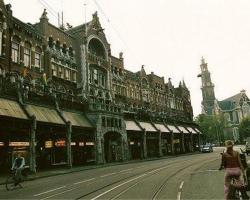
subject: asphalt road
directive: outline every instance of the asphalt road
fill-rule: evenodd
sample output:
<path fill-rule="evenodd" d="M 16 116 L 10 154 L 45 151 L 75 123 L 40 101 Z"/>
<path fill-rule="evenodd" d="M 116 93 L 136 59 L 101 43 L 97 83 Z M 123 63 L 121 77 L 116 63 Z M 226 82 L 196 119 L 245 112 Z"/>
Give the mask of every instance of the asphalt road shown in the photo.
<path fill-rule="evenodd" d="M 6 191 L 3 185 L 0 189 L 0 199 L 94 199 L 182 199 L 223 199 L 223 180 L 224 172 L 218 170 L 220 163 L 220 155 L 221 149 L 215 149 L 214 153 L 207 153 L 191 155 L 185 155 L 172 158 L 143 162 L 112 166 L 61 175 L 29 181 L 23 183 L 24 188 L 11 191 Z"/>

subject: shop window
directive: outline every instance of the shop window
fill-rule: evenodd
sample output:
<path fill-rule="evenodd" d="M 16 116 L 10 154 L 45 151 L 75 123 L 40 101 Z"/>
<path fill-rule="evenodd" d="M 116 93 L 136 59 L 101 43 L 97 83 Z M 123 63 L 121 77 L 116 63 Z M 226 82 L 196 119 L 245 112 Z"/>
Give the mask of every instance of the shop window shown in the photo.
<path fill-rule="evenodd" d="M 13 37 L 12 46 L 12 61 L 16 63 L 20 62 L 19 61 L 20 47 L 20 41 L 18 37 Z"/>
<path fill-rule="evenodd" d="M 24 66 L 26 67 L 30 67 L 31 63 L 31 45 L 29 43 L 25 42 L 24 51 Z"/>

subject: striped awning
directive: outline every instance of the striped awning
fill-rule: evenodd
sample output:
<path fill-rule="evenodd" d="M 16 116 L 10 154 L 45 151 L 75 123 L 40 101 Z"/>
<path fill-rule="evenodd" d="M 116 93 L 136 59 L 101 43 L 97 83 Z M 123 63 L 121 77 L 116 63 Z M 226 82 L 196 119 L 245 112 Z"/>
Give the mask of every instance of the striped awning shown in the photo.
<path fill-rule="evenodd" d="M 197 128 L 193 128 L 195 129 L 197 133 L 202 134 L 202 132 Z"/>
<path fill-rule="evenodd" d="M 15 118 L 24 119 L 28 119 L 28 118 L 20 106 L 18 102 L 15 101 L 2 98 L 0 98 L 0 116 L 5 116 Z"/>
<path fill-rule="evenodd" d="M 128 131 L 142 131 L 140 127 L 134 122 L 136 121 L 127 121 L 126 119 L 125 123 L 127 132 Z"/>
<path fill-rule="evenodd" d="M 167 125 L 168 128 L 174 133 L 180 133 L 180 131 L 173 125 Z"/>
<path fill-rule="evenodd" d="M 32 116 L 33 115 L 35 116 L 37 121 L 40 122 L 50 123 L 59 124 L 65 124 L 61 117 L 60 117 L 55 109 L 41 106 L 28 104 L 26 107 L 27 112 Z"/>
<path fill-rule="evenodd" d="M 197 132 L 194 128 L 190 127 L 187 127 L 188 131 L 193 134 L 197 134 Z"/>
<path fill-rule="evenodd" d="M 187 129 L 182 126 L 178 126 L 178 127 L 180 130 L 181 131 L 186 134 L 190 133 L 189 132 Z"/>
<path fill-rule="evenodd" d="M 156 128 L 162 132 L 167 132 L 165 133 L 171 132 L 162 124 L 155 124 Z"/>
<path fill-rule="evenodd" d="M 93 127 L 83 114 L 75 112 L 63 111 L 62 113 L 63 117 L 67 120 L 65 121 L 70 121 L 72 126 L 75 126 L 85 128 L 93 128 Z"/>
<path fill-rule="evenodd" d="M 148 132 L 157 132 L 157 131 L 153 126 L 151 123 L 147 122 L 139 122 L 141 127 L 147 131 Z"/>

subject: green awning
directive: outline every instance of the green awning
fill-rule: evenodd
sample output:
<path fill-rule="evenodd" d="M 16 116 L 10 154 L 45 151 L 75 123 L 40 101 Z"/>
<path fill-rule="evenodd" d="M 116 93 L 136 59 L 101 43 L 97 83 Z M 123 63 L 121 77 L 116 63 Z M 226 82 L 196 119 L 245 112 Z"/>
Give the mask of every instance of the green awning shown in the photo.
<path fill-rule="evenodd" d="M 55 109 L 41 106 L 34 105 L 28 104 L 26 107 L 26 109 L 30 116 L 35 115 L 37 121 L 40 122 L 50 123 L 59 124 L 65 124 L 64 122 Z"/>
<path fill-rule="evenodd" d="M 0 98 L 0 116 L 4 116 L 23 119 L 28 119 L 28 118 L 20 106 L 18 102 L 15 101 L 2 98 Z"/>
<path fill-rule="evenodd" d="M 74 112 L 64 111 L 62 112 L 64 119 L 65 117 L 66 121 L 70 121 L 72 126 L 82 127 L 87 128 L 93 128 L 93 127 L 83 114 Z"/>

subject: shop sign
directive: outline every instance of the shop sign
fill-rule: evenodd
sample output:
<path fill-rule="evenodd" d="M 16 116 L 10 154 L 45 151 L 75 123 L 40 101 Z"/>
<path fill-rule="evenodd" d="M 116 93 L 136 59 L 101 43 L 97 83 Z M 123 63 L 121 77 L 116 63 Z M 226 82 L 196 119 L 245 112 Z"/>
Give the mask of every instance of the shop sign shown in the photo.
<path fill-rule="evenodd" d="M 94 146 L 94 142 L 86 142 L 86 145 L 89 146 Z"/>
<path fill-rule="evenodd" d="M 53 146 L 53 142 L 51 141 L 45 141 L 45 148 L 52 148 Z"/>
<path fill-rule="evenodd" d="M 84 142 L 79 142 L 79 146 L 84 146 Z"/>
<path fill-rule="evenodd" d="M 71 142 L 71 146 L 76 146 L 76 142 Z"/>
<path fill-rule="evenodd" d="M 134 145 L 134 141 L 130 141 L 130 145 Z"/>
<path fill-rule="evenodd" d="M 22 146 L 21 147 L 29 146 L 29 142 L 9 142 L 9 146 L 18 147 Z"/>
<path fill-rule="evenodd" d="M 0 142 L 0 146 L 4 146 L 4 142 Z"/>
<path fill-rule="evenodd" d="M 55 144 L 56 147 L 64 147 L 65 145 L 65 140 L 58 140 L 60 141 L 56 141 Z"/>

